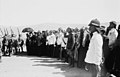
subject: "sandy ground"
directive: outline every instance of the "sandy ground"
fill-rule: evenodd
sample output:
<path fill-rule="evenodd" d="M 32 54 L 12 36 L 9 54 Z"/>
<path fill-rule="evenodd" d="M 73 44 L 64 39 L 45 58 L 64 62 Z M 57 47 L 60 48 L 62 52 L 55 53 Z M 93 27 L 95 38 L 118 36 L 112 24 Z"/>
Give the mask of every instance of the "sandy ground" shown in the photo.
<path fill-rule="evenodd" d="M 66 63 L 61 62 L 61 61 L 54 58 L 41 57 L 29 56 L 14 56 L 8 57 L 4 56 L 2 59 L 2 62 L 0 64 L 0 77 L 91 77 L 91 74 L 84 70 L 76 68 L 76 67 L 73 68 L 68 66 L 68 64 Z"/>

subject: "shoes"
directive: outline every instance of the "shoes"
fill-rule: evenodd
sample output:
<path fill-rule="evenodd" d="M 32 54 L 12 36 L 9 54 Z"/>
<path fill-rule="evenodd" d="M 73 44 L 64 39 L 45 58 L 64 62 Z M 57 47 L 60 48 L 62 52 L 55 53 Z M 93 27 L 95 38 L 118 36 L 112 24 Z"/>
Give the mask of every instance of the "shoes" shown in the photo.
<path fill-rule="evenodd" d="M 88 71 L 87 65 L 86 67 L 85 65 L 85 70 Z"/>

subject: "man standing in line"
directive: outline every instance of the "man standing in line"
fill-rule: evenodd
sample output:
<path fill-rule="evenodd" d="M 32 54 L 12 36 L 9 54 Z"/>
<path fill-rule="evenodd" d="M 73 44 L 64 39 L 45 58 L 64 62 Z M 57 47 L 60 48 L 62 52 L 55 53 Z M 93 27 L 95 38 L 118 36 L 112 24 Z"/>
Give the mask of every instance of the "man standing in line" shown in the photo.
<path fill-rule="evenodd" d="M 92 73 L 92 77 L 98 77 L 100 73 L 100 69 L 101 69 L 100 65 L 102 61 L 102 52 L 103 40 L 101 35 L 99 31 L 100 31 L 100 22 L 96 19 L 95 19 L 91 21 L 89 25 L 90 26 L 89 29 L 92 34 L 92 38 L 91 38 L 88 50 L 86 55 L 85 62 L 88 64 L 86 66 L 87 70 L 91 72 Z"/>
<path fill-rule="evenodd" d="M 56 42 L 57 43 L 56 48 L 57 48 L 56 52 L 58 55 L 57 56 L 58 60 L 61 59 L 62 61 L 62 52 L 61 48 L 63 40 L 64 35 L 63 32 L 62 28 L 59 28 L 58 30 Z"/>
<path fill-rule="evenodd" d="M 2 57 L 2 49 L 1 51 L 2 47 L 2 40 L 3 40 L 1 36 L 0 39 L 0 64 L 2 60 L 1 61 Z"/>
<path fill-rule="evenodd" d="M 118 36 L 118 32 L 116 28 L 117 24 L 116 21 L 112 21 L 108 24 L 110 24 L 107 30 L 109 31 L 107 31 L 108 33 L 106 37 L 108 40 L 108 45 L 109 49 L 105 60 L 105 66 L 106 70 L 108 73 L 107 72 L 108 75 L 111 74 L 109 75 L 114 74 L 115 71 L 115 67 L 116 55 L 120 54 L 118 52 L 119 50 L 117 46 L 118 41 L 117 43 L 118 39 L 117 41 Z"/>
<path fill-rule="evenodd" d="M 49 46 L 49 56 L 52 57 L 53 57 L 54 47 L 55 47 L 56 37 L 53 31 L 50 31 L 50 34 L 47 38 L 47 43 Z"/>
<path fill-rule="evenodd" d="M 67 43 L 66 47 L 68 56 L 67 55 L 68 59 L 68 62 L 71 67 L 74 67 L 74 59 L 73 55 L 74 57 L 73 48 L 74 44 L 75 40 L 74 42 L 74 37 L 72 33 L 72 29 L 71 28 L 67 28 L 66 33 L 67 31 L 68 35 L 65 33 L 64 37 L 68 39 L 67 42 Z"/>
<path fill-rule="evenodd" d="M 22 53 L 23 51 L 24 39 L 23 41 L 22 36 L 23 35 L 19 34 L 18 40 L 19 50 L 20 53 L 20 48 Z"/>

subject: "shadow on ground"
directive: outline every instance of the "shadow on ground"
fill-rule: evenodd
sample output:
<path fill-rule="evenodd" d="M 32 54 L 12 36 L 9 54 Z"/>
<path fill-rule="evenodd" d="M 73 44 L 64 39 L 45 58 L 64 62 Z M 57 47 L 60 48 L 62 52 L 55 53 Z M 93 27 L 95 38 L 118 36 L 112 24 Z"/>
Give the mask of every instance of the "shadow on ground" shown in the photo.
<path fill-rule="evenodd" d="M 61 61 L 56 59 L 57 58 L 51 58 L 44 56 L 40 57 L 32 55 L 30 56 L 28 56 L 26 52 L 24 52 L 16 54 L 17 57 L 26 57 L 33 61 L 33 65 L 31 66 L 36 67 L 41 67 L 39 66 L 49 67 L 55 67 L 53 68 L 61 70 L 59 71 L 55 71 L 51 73 L 58 75 L 56 74 L 59 74 L 65 77 L 91 77 L 91 74 L 88 72 L 82 69 L 74 67 L 74 68 L 69 66 L 68 63 L 65 63 Z"/>
<path fill-rule="evenodd" d="M 25 57 L 29 58 L 34 57 L 39 57 L 35 55 L 27 55 L 29 54 L 25 51 L 23 52 L 18 52 L 14 54 L 14 56 L 19 57 Z"/>
<path fill-rule="evenodd" d="M 40 66 L 53 67 L 56 69 L 60 69 L 60 72 L 53 72 L 53 74 L 60 74 L 65 76 L 63 77 L 91 77 L 91 74 L 88 72 L 82 69 L 74 67 L 74 68 L 69 66 L 68 63 L 61 62 L 61 61 L 54 58 L 50 58 L 43 57 L 39 58 L 34 58 L 30 60 L 34 61 L 34 64 L 31 66 L 39 67 Z"/>

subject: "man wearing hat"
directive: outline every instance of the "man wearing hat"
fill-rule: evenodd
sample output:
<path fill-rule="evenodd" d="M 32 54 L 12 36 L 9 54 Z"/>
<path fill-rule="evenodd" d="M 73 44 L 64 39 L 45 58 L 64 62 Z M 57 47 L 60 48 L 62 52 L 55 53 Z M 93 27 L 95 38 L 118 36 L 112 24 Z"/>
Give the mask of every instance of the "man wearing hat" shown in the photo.
<path fill-rule="evenodd" d="M 85 62 L 88 64 L 86 64 L 86 68 L 90 73 L 91 71 L 92 77 L 98 77 L 100 73 L 100 69 L 101 69 L 100 65 L 102 61 L 102 53 L 103 39 L 100 33 L 100 23 L 97 19 L 93 19 L 90 23 L 89 25 L 89 29 L 92 35 L 92 37 L 90 41 L 88 50 L 85 58 Z"/>
<path fill-rule="evenodd" d="M 108 28 L 109 28 L 108 32 L 107 37 L 109 41 L 108 40 L 109 51 L 107 55 L 108 55 L 106 58 L 105 63 L 105 67 L 108 73 L 112 74 L 114 70 L 115 61 L 117 50 L 116 46 L 116 42 L 118 35 L 118 33 L 116 29 L 116 22 L 115 21 L 112 21 L 108 23 L 110 24 Z"/>
<path fill-rule="evenodd" d="M 114 44 L 117 37 L 118 37 L 118 33 L 116 29 L 116 22 L 115 21 L 111 21 L 110 24 L 109 28 L 110 26 L 110 31 L 109 31 L 107 36 L 109 40 L 109 46 L 112 46 L 113 44 L 113 42 Z"/>

